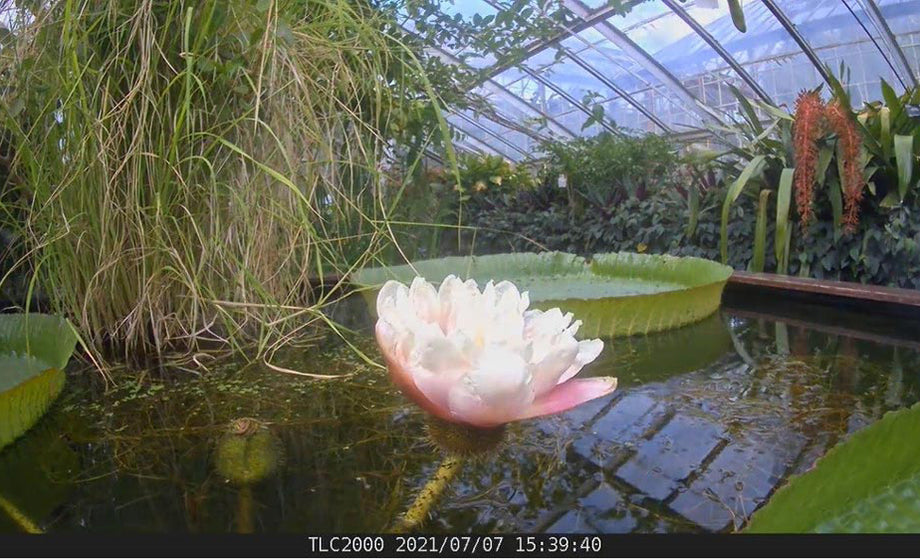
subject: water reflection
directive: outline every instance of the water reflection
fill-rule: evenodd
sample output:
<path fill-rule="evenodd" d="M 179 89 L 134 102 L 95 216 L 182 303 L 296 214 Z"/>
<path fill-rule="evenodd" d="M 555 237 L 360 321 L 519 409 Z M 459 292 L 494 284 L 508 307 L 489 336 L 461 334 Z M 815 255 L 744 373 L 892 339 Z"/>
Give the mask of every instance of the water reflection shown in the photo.
<path fill-rule="evenodd" d="M 511 425 L 504 444 L 488 458 L 467 461 L 424 529 L 430 531 L 496 531 L 611 532 L 718 531 L 736 529 L 791 474 L 805 470 L 832 445 L 889 411 L 920 399 L 920 337 L 908 322 L 870 320 L 846 313 L 733 304 L 700 325 L 651 337 L 620 340 L 583 375 L 618 375 L 622 386 L 616 393 L 559 416 Z M 106 391 L 94 375 L 72 375 L 62 400 L 36 430 L 0 454 L 0 492 L 49 531 L 264 532 L 382 531 L 396 520 L 439 467 L 442 456 L 425 436 L 424 417 L 392 388 L 384 373 L 355 360 L 348 348 L 325 343 L 317 350 L 290 349 L 273 362 L 306 371 L 356 374 L 347 379 L 315 380 L 280 373 L 261 366 L 225 363 L 200 376 L 183 371 L 129 376 L 117 389 Z M 279 460 L 265 475 L 240 483 L 217 465 L 231 420 L 258 418 L 257 434 L 268 433 Z M 249 447 L 236 455 L 253 472 Z M 369 336 L 359 340 L 362 351 L 376 352 Z M 17 530 L 0 514 L 0 531 Z"/>

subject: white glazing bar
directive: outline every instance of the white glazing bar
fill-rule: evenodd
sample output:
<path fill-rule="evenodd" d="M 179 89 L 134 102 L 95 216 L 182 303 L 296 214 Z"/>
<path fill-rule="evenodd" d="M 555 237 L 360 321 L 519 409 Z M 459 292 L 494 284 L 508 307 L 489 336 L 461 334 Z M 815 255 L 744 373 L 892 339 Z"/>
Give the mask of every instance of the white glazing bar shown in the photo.
<path fill-rule="evenodd" d="M 606 87 L 615 93 L 622 99 L 637 110 L 644 115 L 664 132 L 668 133 L 672 130 L 664 123 L 651 111 L 641 104 L 624 89 L 608 78 L 590 64 L 560 42 L 558 48 L 562 51 L 564 55 L 590 74 Z M 484 0 L 491 6 L 499 11 L 505 9 L 494 0 Z"/>

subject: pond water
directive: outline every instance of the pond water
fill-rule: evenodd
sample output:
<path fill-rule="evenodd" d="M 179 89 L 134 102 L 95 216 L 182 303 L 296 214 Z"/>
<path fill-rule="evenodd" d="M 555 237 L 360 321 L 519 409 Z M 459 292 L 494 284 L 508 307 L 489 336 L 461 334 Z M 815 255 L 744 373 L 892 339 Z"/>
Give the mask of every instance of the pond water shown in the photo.
<path fill-rule="evenodd" d="M 731 303 L 702 323 L 676 331 L 609 343 L 604 355 L 581 375 L 617 375 L 621 386 L 614 394 L 561 415 L 511 425 L 501 448 L 486 458 L 466 463 L 423 529 L 432 532 L 677 532 L 730 531 L 739 527 L 779 484 L 810 467 L 826 450 L 889 411 L 920 400 L 920 332 L 913 323 L 863 317 L 823 307 L 744 301 Z M 318 380 L 272 370 L 264 366 L 208 361 L 152 371 L 118 372 L 119 386 L 107 388 L 98 374 L 71 371 L 66 390 L 49 415 L 25 437 L 0 453 L 0 494 L 48 531 L 227 532 L 379 532 L 398 518 L 440 464 L 441 457 L 426 437 L 425 416 L 393 389 L 384 372 L 359 360 L 347 346 L 331 338 L 275 356 L 274 364 L 305 372 L 349 377 Z M 243 418 L 232 427 L 240 432 L 261 424 L 264 481 L 244 484 L 228 482 L 228 477 L 257 478 L 253 473 L 233 474 L 232 452 L 221 446 L 232 421 Z M 361 299 L 354 299 L 340 310 L 340 319 L 365 330 L 353 340 L 370 357 L 379 360 Z M 0 532 L 17 530 L 0 512 Z"/>

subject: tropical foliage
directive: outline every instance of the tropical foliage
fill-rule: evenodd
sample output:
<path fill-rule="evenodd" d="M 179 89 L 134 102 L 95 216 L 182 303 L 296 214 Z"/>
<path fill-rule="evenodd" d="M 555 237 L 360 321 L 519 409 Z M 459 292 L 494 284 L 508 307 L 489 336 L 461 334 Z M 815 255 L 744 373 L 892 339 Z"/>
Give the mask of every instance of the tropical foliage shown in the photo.
<path fill-rule="evenodd" d="M 551 184 L 556 182 L 560 176 L 565 177 L 565 184 L 576 197 L 597 208 L 607 210 L 629 198 L 642 199 L 660 189 L 676 186 L 668 183 L 678 166 L 677 147 L 672 142 L 658 135 L 628 136 L 605 132 L 589 138 L 579 138 L 568 142 L 554 141 L 544 143 L 542 149 L 546 156 L 542 170 L 544 181 Z"/>
<path fill-rule="evenodd" d="M 920 127 L 909 115 L 907 106 L 920 102 L 920 90 L 909 91 L 898 97 L 887 83 L 881 82 L 886 103 L 870 103 L 858 112 L 851 111 L 849 97 L 844 86 L 834 80 L 832 100 L 825 102 L 819 91 L 802 92 L 797 102 L 795 113 L 790 114 L 777 107 L 749 101 L 735 90 L 744 118 L 732 127 L 714 127 L 713 131 L 732 147 L 717 157 L 716 162 L 728 176 L 734 177 L 723 205 L 722 226 L 724 231 L 730 218 L 730 208 L 742 195 L 758 200 L 764 221 L 775 215 L 774 252 L 779 273 L 789 271 L 789 258 L 796 245 L 803 246 L 824 227 L 817 222 L 832 222 L 835 242 L 872 230 L 858 227 L 860 216 L 887 217 L 898 207 L 912 208 L 918 196 L 913 188 L 918 175 L 915 171 L 920 157 Z M 762 270 L 767 243 L 764 235 L 755 239 L 756 270 Z M 790 222 L 793 215 L 799 216 L 798 241 L 793 243 L 793 228 Z M 721 256 L 725 261 L 728 241 L 723 233 Z M 808 254 L 800 254 L 804 270 Z M 766 233 L 766 223 L 757 228 Z M 770 117 L 764 123 L 762 115 Z"/>

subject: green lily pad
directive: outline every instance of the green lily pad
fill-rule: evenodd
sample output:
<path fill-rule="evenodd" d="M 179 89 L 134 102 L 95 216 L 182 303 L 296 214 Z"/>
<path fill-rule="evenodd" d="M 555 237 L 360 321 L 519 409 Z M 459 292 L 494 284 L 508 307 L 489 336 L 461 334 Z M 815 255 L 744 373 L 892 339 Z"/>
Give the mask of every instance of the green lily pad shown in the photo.
<path fill-rule="evenodd" d="M 57 369 L 64 369 L 75 348 L 77 340 L 73 328 L 65 319 L 51 315 L 35 313 L 26 314 L 0 314 L 0 354 L 22 354 L 34 357 Z"/>
<path fill-rule="evenodd" d="M 920 532 L 920 445 L 920 403 L 911 408 L 887 414 L 884 418 L 858 432 L 826 454 L 812 470 L 791 480 L 760 510 L 753 516 L 746 530 L 754 533 L 801 532 Z"/>
<path fill-rule="evenodd" d="M 76 345 L 76 336 L 65 320 L 42 314 L 10 314 L 0 316 L 0 450 L 32 427 L 47 410 L 63 389 L 65 378 L 63 370 Z"/>
<path fill-rule="evenodd" d="M 509 280 L 528 292 L 535 308 L 546 309 L 557 307 L 573 314 L 584 323 L 579 333 L 586 337 L 619 337 L 663 331 L 696 322 L 712 314 L 719 306 L 723 288 L 732 272 L 731 268 L 705 259 L 628 253 L 596 254 L 590 261 L 573 254 L 551 252 L 547 253 L 520 253 L 424 260 L 407 265 L 362 269 L 351 276 L 352 283 L 365 289 L 364 294 L 373 313 L 377 289 L 387 280 L 394 279 L 408 284 L 418 275 L 436 284 L 451 274 L 464 278 L 472 278 L 481 284 L 491 280 Z"/>

